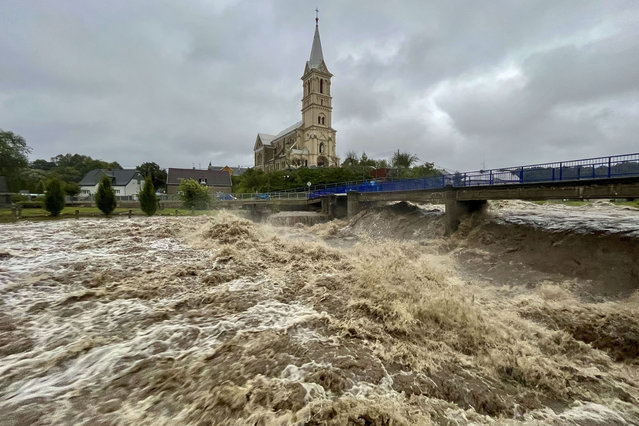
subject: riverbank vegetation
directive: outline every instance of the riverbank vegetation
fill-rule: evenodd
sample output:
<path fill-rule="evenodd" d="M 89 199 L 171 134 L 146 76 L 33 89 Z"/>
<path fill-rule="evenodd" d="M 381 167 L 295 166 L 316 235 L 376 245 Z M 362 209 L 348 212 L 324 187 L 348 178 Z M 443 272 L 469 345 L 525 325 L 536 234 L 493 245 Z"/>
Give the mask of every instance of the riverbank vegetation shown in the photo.
<path fill-rule="evenodd" d="M 341 166 L 336 168 L 304 168 L 267 172 L 258 169 L 250 168 L 240 176 L 233 176 L 233 193 L 273 192 L 307 188 L 308 184 L 313 186 L 374 179 L 382 177 L 395 178 L 414 178 L 426 176 L 436 176 L 442 174 L 440 170 L 436 169 L 433 163 L 427 162 L 420 164 L 417 155 L 398 151 L 393 156 L 390 163 L 386 160 L 376 160 L 369 158 L 365 152 L 359 156 L 353 151 L 348 152 Z"/>

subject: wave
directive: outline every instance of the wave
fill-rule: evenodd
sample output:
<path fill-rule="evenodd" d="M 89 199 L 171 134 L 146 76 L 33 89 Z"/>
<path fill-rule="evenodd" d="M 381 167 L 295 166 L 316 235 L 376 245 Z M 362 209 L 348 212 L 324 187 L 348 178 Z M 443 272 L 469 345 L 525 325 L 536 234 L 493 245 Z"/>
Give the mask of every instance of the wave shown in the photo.
<path fill-rule="evenodd" d="M 2 342 L 15 343 L 10 352 L 0 352 L 0 411 L 7 422 L 36 424 L 93 422 L 157 424 L 309 424 L 550 423 L 630 424 L 639 420 L 639 389 L 636 346 L 638 325 L 637 294 L 598 301 L 578 293 L 588 279 L 562 274 L 521 285 L 486 270 L 483 279 L 465 260 L 490 233 L 493 239 L 489 247 L 506 247 L 510 226 L 475 217 L 452 238 L 443 237 L 441 210 L 401 204 L 361 214 L 352 220 L 286 228 L 251 222 L 224 212 L 212 218 L 146 218 L 45 222 L 3 227 L 4 240 L 0 244 L 0 302 L 3 314 Z M 541 235 L 532 235 L 519 241 L 541 244 Z M 522 268 L 512 263 L 512 272 Z"/>

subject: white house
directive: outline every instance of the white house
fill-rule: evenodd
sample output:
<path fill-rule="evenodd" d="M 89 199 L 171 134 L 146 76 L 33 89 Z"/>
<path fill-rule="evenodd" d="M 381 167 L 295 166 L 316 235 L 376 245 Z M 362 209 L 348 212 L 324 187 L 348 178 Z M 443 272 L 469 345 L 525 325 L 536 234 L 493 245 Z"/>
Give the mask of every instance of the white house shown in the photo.
<path fill-rule="evenodd" d="M 98 185 L 104 174 L 111 178 L 111 182 L 116 196 L 120 197 L 129 196 L 137 196 L 140 192 L 144 184 L 144 178 L 140 172 L 134 169 L 116 170 L 100 169 L 96 169 L 87 173 L 79 183 L 81 190 L 81 196 L 92 197 L 97 193 Z"/>

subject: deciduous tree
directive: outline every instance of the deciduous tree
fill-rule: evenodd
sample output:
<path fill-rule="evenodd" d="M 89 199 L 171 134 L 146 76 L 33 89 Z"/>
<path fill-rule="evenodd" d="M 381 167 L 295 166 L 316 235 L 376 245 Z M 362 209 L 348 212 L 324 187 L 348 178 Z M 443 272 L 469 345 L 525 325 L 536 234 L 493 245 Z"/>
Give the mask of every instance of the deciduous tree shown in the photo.
<path fill-rule="evenodd" d="M 10 131 L 5 131 L 0 128 L 0 176 L 5 176 L 9 192 L 17 192 L 21 189 L 20 186 L 21 182 L 20 177 L 22 171 L 27 168 L 28 164 L 27 156 L 31 151 L 23 137 Z"/>
<path fill-rule="evenodd" d="M 183 203 L 184 208 L 202 210 L 209 208 L 210 202 L 211 201 L 208 187 L 200 184 L 193 179 L 183 179 L 179 184 L 180 197 Z"/>
<path fill-rule="evenodd" d="M 161 169 L 159 165 L 154 162 L 145 162 L 135 168 L 141 172 L 143 176 L 151 175 L 153 184 L 156 189 L 165 187 L 167 178 L 167 172 L 163 169 Z"/>

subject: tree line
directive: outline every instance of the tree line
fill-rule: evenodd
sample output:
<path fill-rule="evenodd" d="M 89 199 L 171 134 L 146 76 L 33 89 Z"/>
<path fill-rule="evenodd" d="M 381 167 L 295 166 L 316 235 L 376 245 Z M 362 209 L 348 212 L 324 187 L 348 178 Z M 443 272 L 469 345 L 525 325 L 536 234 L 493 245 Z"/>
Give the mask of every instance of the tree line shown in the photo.
<path fill-rule="evenodd" d="M 384 159 L 380 160 L 370 159 L 364 151 L 360 156 L 352 150 L 348 152 L 340 167 L 334 168 L 303 168 L 266 172 L 260 169 L 250 168 L 240 176 L 233 176 L 233 193 L 273 192 L 305 188 L 310 181 L 312 186 L 337 183 L 352 181 L 360 181 L 371 178 L 374 169 L 386 169 L 390 178 L 411 178 L 440 175 L 441 171 L 436 168 L 433 163 L 427 162 L 421 163 L 418 157 L 414 154 L 403 152 L 397 150 L 389 162 Z"/>
<path fill-rule="evenodd" d="M 62 188 L 66 194 L 74 196 L 80 193 L 79 181 L 91 170 L 100 169 L 122 170 L 121 166 L 117 161 L 109 162 L 92 158 L 86 155 L 76 154 L 59 154 L 49 160 L 39 159 L 29 162 L 28 155 L 32 150 L 27 144 L 23 137 L 10 131 L 0 130 L 0 175 L 5 177 L 8 191 L 15 193 L 24 190 L 34 193 L 43 194 L 49 179 L 56 178 L 62 182 Z M 153 162 L 144 162 L 135 168 L 145 177 L 150 175 L 155 189 L 165 188 L 167 173 L 157 164 Z"/>
<path fill-rule="evenodd" d="M 57 215 L 61 209 L 59 200 L 60 194 L 74 196 L 80 193 L 79 181 L 90 171 L 96 169 L 121 170 L 121 166 L 117 161 L 109 162 L 78 154 L 60 154 L 48 160 L 39 159 L 29 162 L 28 155 L 31 151 L 24 138 L 12 132 L 0 129 L 0 175 L 5 177 L 8 191 L 14 193 L 24 190 L 39 194 L 46 193 L 45 206 L 53 215 Z M 340 167 L 332 168 L 303 168 L 266 172 L 251 167 L 240 176 L 232 176 L 233 193 L 262 193 L 306 188 L 310 182 L 311 186 L 352 181 L 360 181 L 371 178 L 373 169 L 386 169 L 389 177 L 404 178 L 440 175 L 440 171 L 436 169 L 433 163 L 426 162 L 422 163 L 416 155 L 398 150 L 389 161 L 370 159 L 364 151 L 360 156 L 352 150 L 348 152 Z M 156 212 L 149 206 L 157 204 L 154 189 L 166 189 L 167 172 L 154 162 L 144 162 L 135 168 L 145 177 L 144 195 L 140 194 L 140 201 L 145 212 Z M 207 188 L 188 178 L 181 183 L 179 192 L 185 207 L 191 209 L 208 208 L 211 201 Z M 108 216 L 113 210 L 111 196 L 115 199 L 110 179 L 103 179 L 100 183 L 96 203 L 100 200 L 98 206 Z M 153 198 L 146 193 L 153 189 Z"/>

